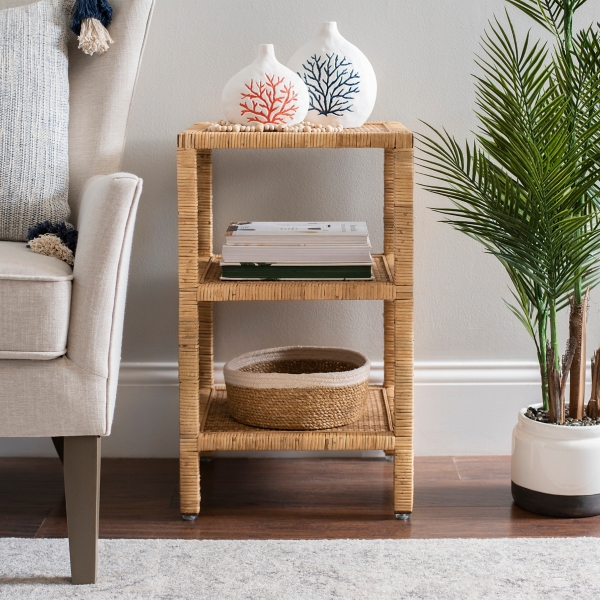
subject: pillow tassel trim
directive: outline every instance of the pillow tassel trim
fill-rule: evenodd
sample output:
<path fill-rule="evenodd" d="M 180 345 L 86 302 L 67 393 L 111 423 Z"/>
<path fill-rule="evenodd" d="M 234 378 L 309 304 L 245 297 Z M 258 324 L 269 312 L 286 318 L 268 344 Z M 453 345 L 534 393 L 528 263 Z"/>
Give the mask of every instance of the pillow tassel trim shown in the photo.
<path fill-rule="evenodd" d="M 30 228 L 27 235 L 28 247 L 35 253 L 58 258 L 73 267 L 78 237 L 78 232 L 69 223 L 63 222 L 54 224 L 49 221 L 45 221 Z"/>
<path fill-rule="evenodd" d="M 44 234 L 30 241 L 28 246 L 34 253 L 57 258 L 65 262 L 70 266 L 74 266 L 74 256 L 72 252 L 62 241 L 59 237 L 54 234 Z"/>
<path fill-rule="evenodd" d="M 89 55 L 98 54 L 102 54 L 109 49 L 109 44 L 114 42 L 107 30 L 97 18 L 88 18 L 83 20 L 80 31 L 81 32 L 78 38 L 79 43 L 78 47 L 85 53 Z"/>
<path fill-rule="evenodd" d="M 110 43 L 114 43 L 107 29 L 112 19 L 112 8 L 106 0 L 77 0 L 76 5 L 71 20 L 71 29 L 78 36 L 79 44 L 79 48 L 85 53 L 90 55 L 97 54 L 102 54 L 108 50 Z"/>

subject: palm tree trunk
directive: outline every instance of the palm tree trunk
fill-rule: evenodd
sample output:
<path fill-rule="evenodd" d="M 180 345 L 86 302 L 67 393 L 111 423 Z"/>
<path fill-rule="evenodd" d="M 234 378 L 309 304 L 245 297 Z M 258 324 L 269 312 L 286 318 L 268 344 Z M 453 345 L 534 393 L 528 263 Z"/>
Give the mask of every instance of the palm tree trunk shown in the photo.
<path fill-rule="evenodd" d="M 596 419 L 600 414 L 600 402 L 599 404 L 600 396 L 599 384 L 600 378 L 600 349 L 598 349 L 592 358 L 591 363 L 592 378 L 591 387 L 591 396 L 587 406 L 586 413 L 589 418 Z"/>
<path fill-rule="evenodd" d="M 549 303 L 549 315 L 551 335 L 550 343 L 547 352 L 547 371 L 549 394 L 549 414 L 551 422 L 562 424 L 564 421 L 564 406 L 561 406 L 561 398 L 560 359 L 560 355 L 557 326 L 557 312 L 555 300 L 551 299 Z"/>
<path fill-rule="evenodd" d="M 569 337 L 576 339 L 576 349 L 570 372 L 570 392 L 569 417 L 580 420 L 584 417 L 586 361 L 586 331 L 587 309 L 589 294 L 589 289 L 585 294 L 581 302 L 577 302 L 576 298 L 571 299 L 571 306 L 569 322 Z"/>
<path fill-rule="evenodd" d="M 560 348 L 558 336 L 557 321 L 557 314 L 556 301 L 552 298 L 549 302 L 549 315 L 551 335 L 550 345 L 553 351 L 553 361 L 554 369 L 558 372 L 560 372 Z"/>
<path fill-rule="evenodd" d="M 561 416 L 562 412 L 560 406 L 560 375 L 558 370 L 556 369 L 554 351 L 550 345 L 547 352 L 547 370 L 549 399 L 549 419 L 551 423 L 562 423 Z"/>
<path fill-rule="evenodd" d="M 538 358 L 540 367 L 543 407 L 547 411 L 549 408 L 549 394 L 548 379 L 547 356 L 547 312 L 538 313 L 538 342 L 539 354 Z"/>

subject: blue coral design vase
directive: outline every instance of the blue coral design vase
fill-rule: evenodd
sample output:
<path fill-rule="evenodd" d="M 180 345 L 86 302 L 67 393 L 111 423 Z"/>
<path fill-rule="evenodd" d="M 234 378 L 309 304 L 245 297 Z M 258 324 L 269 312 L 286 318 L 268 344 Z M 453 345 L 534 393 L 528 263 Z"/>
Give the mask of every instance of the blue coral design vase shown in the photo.
<path fill-rule="evenodd" d="M 289 61 L 288 67 L 298 74 L 307 87 L 309 94 L 309 109 L 306 119 L 313 123 L 351 128 L 363 125 L 370 115 L 376 102 L 377 84 L 374 70 L 365 55 L 355 46 L 342 37 L 338 31 L 336 22 L 326 22 L 321 24 L 317 36 L 297 51 Z"/>

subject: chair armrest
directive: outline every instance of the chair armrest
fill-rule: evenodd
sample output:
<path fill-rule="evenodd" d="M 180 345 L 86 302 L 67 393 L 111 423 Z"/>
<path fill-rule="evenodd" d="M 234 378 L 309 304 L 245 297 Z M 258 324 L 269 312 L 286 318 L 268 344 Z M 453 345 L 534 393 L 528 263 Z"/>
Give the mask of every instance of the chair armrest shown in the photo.
<path fill-rule="evenodd" d="M 107 422 L 111 423 L 119 371 L 126 291 L 134 226 L 138 203 L 142 188 L 142 179 L 124 172 L 110 175 L 94 177 L 87 182 L 82 191 L 77 225 L 79 232 L 78 244 L 73 271 L 73 282 L 70 321 L 67 345 L 67 357 L 82 369 L 107 379 Z"/>

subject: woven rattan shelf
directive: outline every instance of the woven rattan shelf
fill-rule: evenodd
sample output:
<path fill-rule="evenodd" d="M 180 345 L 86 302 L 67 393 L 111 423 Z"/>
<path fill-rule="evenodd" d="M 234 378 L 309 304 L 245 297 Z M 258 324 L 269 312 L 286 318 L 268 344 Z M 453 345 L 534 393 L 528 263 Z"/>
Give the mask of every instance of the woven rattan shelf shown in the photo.
<path fill-rule="evenodd" d="M 395 439 L 392 427 L 392 416 L 385 390 L 380 387 L 370 388 L 367 406 L 363 417 L 355 423 L 338 428 L 315 431 L 276 431 L 252 427 L 239 423 L 230 417 L 226 405 L 226 390 L 222 387 L 214 387 L 210 394 L 205 420 L 201 425 L 197 451 L 234 450 L 358 450 L 376 449 L 393 451 Z"/>
<path fill-rule="evenodd" d="M 198 301 L 291 300 L 391 300 L 395 298 L 396 291 L 388 264 L 384 256 L 380 255 L 374 256 L 373 281 L 221 281 L 220 255 L 212 257 L 201 276 L 198 287 Z"/>
<path fill-rule="evenodd" d="M 405 517 L 412 511 L 413 491 L 413 140 L 412 133 L 398 122 L 373 122 L 358 128 L 335 133 L 229 132 L 207 132 L 208 123 L 198 123 L 178 135 L 179 306 L 180 452 L 180 483 L 181 513 L 187 518 L 196 518 L 200 509 L 199 452 L 219 450 L 383 450 L 394 457 L 394 512 Z M 383 149 L 384 201 L 384 253 L 375 257 L 374 281 L 252 282 L 220 281 L 219 257 L 213 251 L 212 188 L 212 151 L 223 149 L 280 149 L 285 148 L 364 148 Z M 368 407 L 364 416 L 355 424 L 330 430 L 303 432 L 266 430 L 242 425 L 230 418 L 226 410 L 225 390 L 214 386 L 213 367 L 213 302 L 246 300 L 381 300 L 384 307 L 384 381 L 382 387 L 370 389 Z"/>
<path fill-rule="evenodd" d="M 296 133 L 268 132 L 264 133 L 250 132 L 237 133 L 231 132 L 207 132 L 208 122 L 199 122 L 178 135 L 178 147 L 182 149 L 271 149 L 294 148 L 384 148 L 413 150 L 413 137 L 411 132 L 398 122 L 370 122 L 359 128 L 349 129 L 334 133 Z"/>

